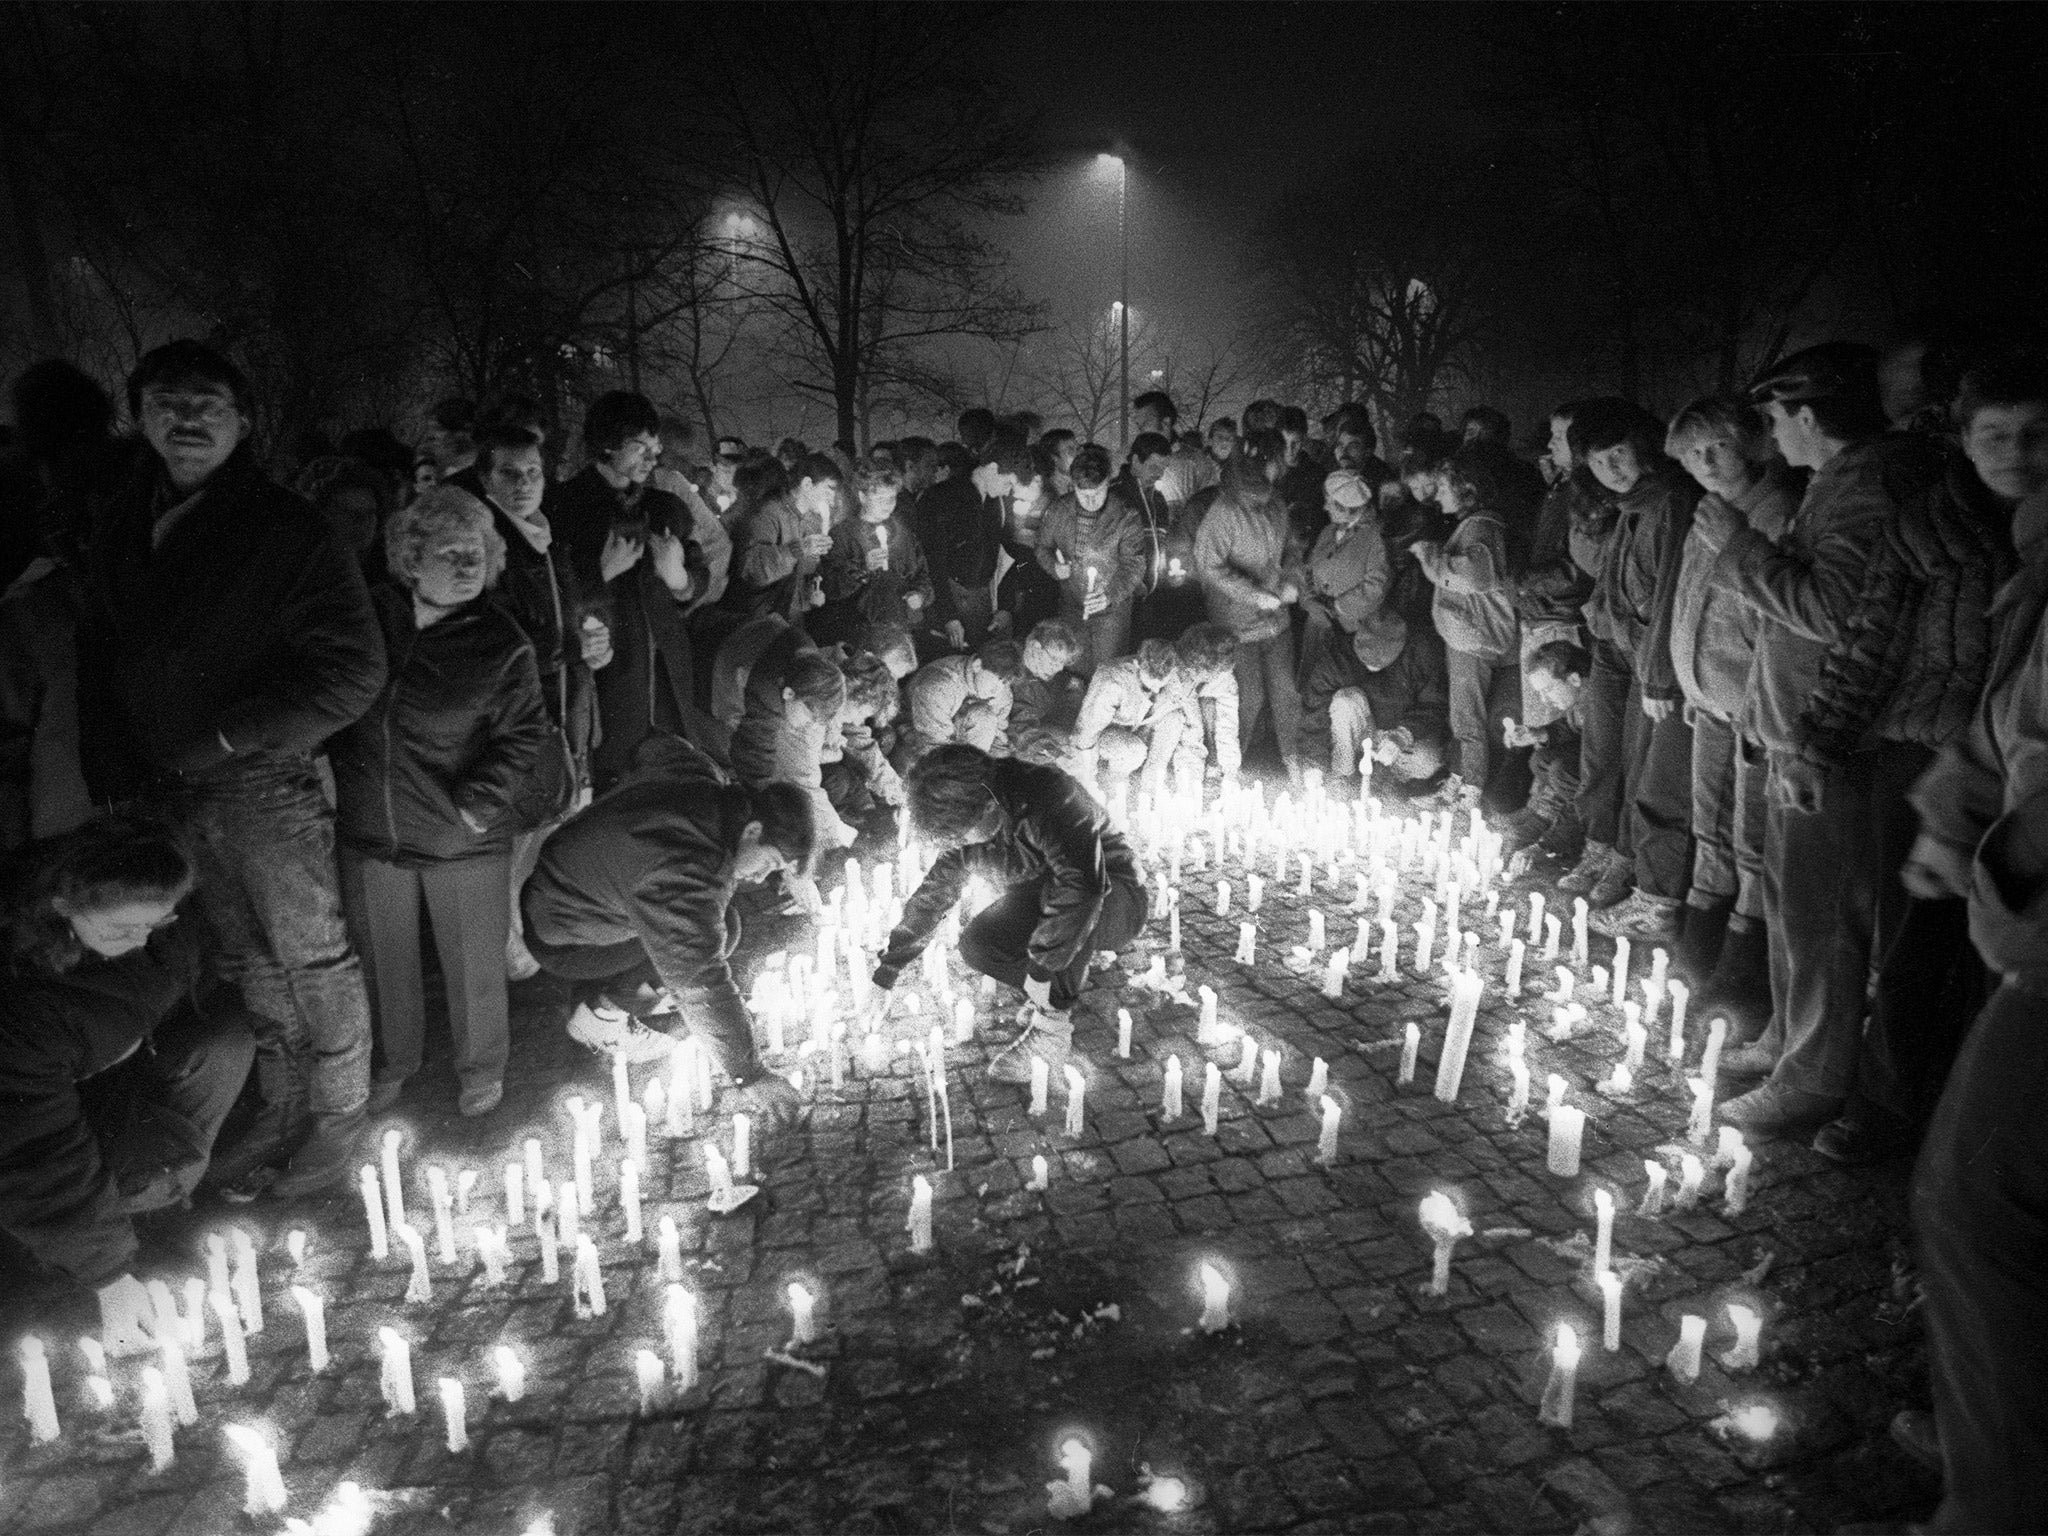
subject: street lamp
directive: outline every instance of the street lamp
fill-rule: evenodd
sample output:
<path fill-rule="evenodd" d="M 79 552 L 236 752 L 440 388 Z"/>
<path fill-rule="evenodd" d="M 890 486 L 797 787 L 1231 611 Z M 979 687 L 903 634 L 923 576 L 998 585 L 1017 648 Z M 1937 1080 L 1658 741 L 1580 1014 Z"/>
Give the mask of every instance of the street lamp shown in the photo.
<path fill-rule="evenodd" d="M 1130 443 L 1129 420 L 1130 402 L 1129 349 L 1129 276 L 1127 212 L 1128 164 L 1121 156 L 1105 153 L 1098 156 L 1097 165 L 1105 169 L 1114 168 L 1118 177 L 1117 211 L 1120 261 L 1120 298 L 1116 306 L 1119 321 L 1120 371 L 1120 453 L 1127 456 Z"/>

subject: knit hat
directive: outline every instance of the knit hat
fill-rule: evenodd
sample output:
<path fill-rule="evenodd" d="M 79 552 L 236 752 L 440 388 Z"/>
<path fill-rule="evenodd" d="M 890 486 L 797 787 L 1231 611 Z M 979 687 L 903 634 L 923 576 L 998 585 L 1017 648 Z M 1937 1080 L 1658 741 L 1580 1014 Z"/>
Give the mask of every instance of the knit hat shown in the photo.
<path fill-rule="evenodd" d="M 1392 609 L 1383 607 L 1364 622 L 1353 638 L 1354 655 L 1371 671 L 1381 671 L 1398 659 L 1406 643 L 1407 625 L 1402 616 Z"/>
<path fill-rule="evenodd" d="M 1374 500 L 1372 488 L 1361 474 L 1352 469 L 1337 469 L 1324 478 L 1323 490 L 1325 499 L 1347 508 L 1360 508 L 1372 505 Z"/>

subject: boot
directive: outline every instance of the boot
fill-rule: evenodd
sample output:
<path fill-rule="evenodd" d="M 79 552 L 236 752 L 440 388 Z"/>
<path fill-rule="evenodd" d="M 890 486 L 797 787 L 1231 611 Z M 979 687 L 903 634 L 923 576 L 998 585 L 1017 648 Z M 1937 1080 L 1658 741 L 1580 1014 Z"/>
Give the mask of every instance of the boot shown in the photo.
<path fill-rule="evenodd" d="M 368 1124 L 367 1108 L 361 1107 L 345 1112 L 315 1113 L 312 1135 L 293 1155 L 283 1173 L 271 1187 L 270 1193 L 278 1199 L 293 1199 L 323 1192 L 348 1178 L 361 1162 Z"/>
<path fill-rule="evenodd" d="M 1030 1026 L 991 1060 L 986 1073 L 992 1081 L 1030 1086 L 1033 1077 L 1031 1064 L 1034 1057 L 1045 1060 L 1051 1081 L 1059 1082 L 1070 1054 L 1073 1024 L 1068 1012 L 1034 1011 Z"/>
<path fill-rule="evenodd" d="M 1700 904 L 1688 898 L 1683 916 L 1683 931 L 1674 960 L 1675 971 L 1697 989 L 1705 979 L 1711 976 L 1720 953 L 1732 908 L 1732 902 L 1713 897 L 1709 904 Z"/>
<path fill-rule="evenodd" d="M 1635 889 L 1635 868 L 1633 857 L 1616 852 L 1610 856 L 1608 864 L 1586 895 L 1589 907 L 1597 911 L 1612 907 L 1628 898 Z"/>
<path fill-rule="evenodd" d="M 1557 882 L 1556 888 L 1559 894 L 1567 897 L 1588 895 L 1602 877 L 1616 856 L 1612 846 L 1589 839 L 1583 845 L 1582 852 L 1575 866 Z"/>
<path fill-rule="evenodd" d="M 1739 1035 L 1751 1034 L 1769 1020 L 1772 1006 L 1767 932 L 1760 919 L 1732 916 L 1728 919 L 1721 948 L 1713 969 L 1692 1009 L 1695 1016 L 1727 1015 Z"/>

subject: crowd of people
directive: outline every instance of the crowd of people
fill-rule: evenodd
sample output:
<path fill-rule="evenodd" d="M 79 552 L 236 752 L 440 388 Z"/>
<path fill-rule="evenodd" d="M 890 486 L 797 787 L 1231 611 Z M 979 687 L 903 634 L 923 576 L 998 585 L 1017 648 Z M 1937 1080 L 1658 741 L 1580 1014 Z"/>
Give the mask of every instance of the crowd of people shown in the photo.
<path fill-rule="evenodd" d="M 428 1019 L 421 916 L 434 937 L 463 1116 L 497 1108 L 510 1045 L 508 986 L 544 971 L 570 986 L 570 1032 L 593 1048 L 654 1057 L 691 1031 L 773 1134 L 801 1112 L 791 1085 L 762 1066 L 731 971 L 740 883 L 793 910 L 814 905 L 817 857 L 908 815 L 942 852 L 874 972 L 885 993 L 978 872 L 1004 892 L 962 932 L 961 958 L 1029 999 L 1026 1028 L 990 1069 L 1007 1082 L 1065 1061 L 1091 955 L 1125 946 L 1147 921 L 1147 883 L 1119 829 L 1134 795 L 1191 794 L 1254 768 L 1296 788 L 1481 809 L 1503 832 L 1513 877 L 1585 899 L 1604 933 L 1668 949 L 1700 1016 L 1731 1021 L 1722 1121 L 1857 1165 L 1922 1148 L 1916 1203 L 1951 1529 L 2023 1527 L 2041 1508 L 2014 1477 L 2048 1433 L 2035 1359 L 2048 1344 L 2048 1142 L 2025 1109 L 2048 1064 L 2048 631 L 2048 363 L 2024 351 L 1929 342 L 1892 353 L 1832 342 L 1780 359 L 1741 394 L 1697 398 L 1669 419 L 1612 396 L 1560 404 L 1533 456 L 1489 406 L 1381 431 L 1356 403 L 1321 416 L 1267 399 L 1188 432 L 1163 392 L 1130 402 L 1137 432 L 1124 455 L 1031 417 L 965 410 L 952 438 L 764 449 L 721 436 L 698 463 L 692 431 L 631 391 L 591 400 L 568 448 L 526 398 L 442 402 L 417 455 L 382 428 L 304 447 L 284 485 L 256 457 L 250 387 L 231 360 L 193 341 L 149 352 L 126 384 L 128 431 L 97 384 L 55 361 L 16 381 L 14 450 L 0 483 L 0 842 L 14 851 L 1 914 L 10 977 L 0 1013 L 0 1225 L 41 1260 L 97 1285 L 131 1262 L 133 1217 L 207 1187 L 229 1201 L 315 1193 L 353 1172 L 367 1119 L 414 1093 Z"/>

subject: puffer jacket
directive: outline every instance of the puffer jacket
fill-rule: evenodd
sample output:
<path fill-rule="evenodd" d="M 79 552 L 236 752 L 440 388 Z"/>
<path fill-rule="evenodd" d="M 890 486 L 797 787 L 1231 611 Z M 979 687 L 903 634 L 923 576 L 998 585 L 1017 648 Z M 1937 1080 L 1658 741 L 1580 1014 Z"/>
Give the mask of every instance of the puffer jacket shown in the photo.
<path fill-rule="evenodd" d="M 1286 606 L 1262 607 L 1254 600 L 1262 594 L 1277 595 L 1285 583 L 1301 584 L 1300 555 L 1283 502 L 1271 493 L 1255 497 L 1236 484 L 1226 484 L 1202 521 L 1194 542 L 1195 571 L 1203 587 L 1210 620 L 1229 627 L 1242 643 L 1257 643 L 1287 632 L 1290 620 Z"/>
<path fill-rule="evenodd" d="M 531 645 L 514 620 L 486 596 L 422 629 L 416 626 L 410 593 L 389 585 L 374 594 L 390 660 L 389 681 L 368 712 L 334 742 L 330 752 L 337 795 L 337 836 L 351 850 L 388 863 L 415 868 L 507 852 L 518 829 L 512 806 L 547 741 L 549 725 Z M 486 826 L 482 834 L 473 833 L 462 819 L 465 811 Z"/>
<path fill-rule="evenodd" d="M 1679 696 L 1668 640 L 1671 601 L 1675 595 L 1679 563 L 1699 492 L 1697 486 L 1674 465 L 1663 463 L 1652 468 L 1617 504 L 1616 523 L 1603 548 L 1601 569 L 1585 610 L 1590 633 L 1629 654 L 1644 697 L 1676 701 Z"/>
<path fill-rule="evenodd" d="M 1148 550 L 1147 526 L 1139 510 L 1112 486 L 1101 508 L 1093 513 L 1083 510 L 1072 493 L 1056 498 L 1047 509 L 1039 527 L 1036 557 L 1041 568 L 1057 580 L 1058 560 L 1065 558 L 1069 575 L 1060 583 L 1059 612 L 1071 622 L 1080 622 L 1089 589 L 1089 570 L 1095 571 L 1096 593 L 1106 599 L 1109 610 L 1133 601 L 1145 575 Z"/>
<path fill-rule="evenodd" d="M 1927 443 L 1893 434 L 1846 447 L 1814 475 L 1782 538 L 1774 542 L 1756 528 L 1737 530 L 1719 552 L 1713 581 L 1756 608 L 1761 620 L 1750 684 L 1740 721 L 1744 735 L 1777 752 L 1799 753 L 1808 735 L 1800 720 L 1821 684 L 1821 670 L 1830 653 L 1844 638 L 1871 565 L 1904 504 L 1924 494 L 1942 472 L 1939 458 Z"/>
<path fill-rule="evenodd" d="M 1346 530 L 1331 522 L 1319 532 L 1307 561 L 1303 601 L 1340 630 L 1353 633 L 1384 604 L 1391 584 L 1391 570 L 1384 536 L 1376 510 L 1367 508 L 1360 520 Z"/>
<path fill-rule="evenodd" d="M 971 654 L 940 657 L 913 674 L 906 687 L 912 734 L 926 747 L 955 741 L 959 716 L 972 705 L 981 705 L 990 711 L 998 741 L 1007 735 L 1013 698 L 1009 684 L 986 668 L 977 666 Z"/>
<path fill-rule="evenodd" d="M 1801 715 L 1802 755 L 1818 763 L 1837 761 L 1874 739 L 1940 748 L 1964 733 L 1979 700 L 1993 645 L 1990 618 L 1991 602 L 2015 568 L 2007 508 L 1989 495 L 1965 458 L 1951 454 L 1941 483 L 1902 506 L 1867 566 L 1841 640 L 1822 663 L 1819 686 Z"/>
<path fill-rule="evenodd" d="M 593 672 L 582 658 L 582 620 L 590 615 L 566 551 L 545 537 L 541 549 L 501 507 L 478 493 L 491 510 L 507 551 L 505 569 L 492 595 L 521 628 L 533 644 L 543 697 L 552 724 L 562 735 L 545 750 L 567 752 L 565 771 L 573 788 L 581 789 L 589 783 L 591 754 L 597 742 L 597 704 Z"/>
<path fill-rule="evenodd" d="M 1432 622 L 1448 649 L 1494 661 L 1502 660 L 1516 653 L 1518 629 L 1513 580 L 1508 569 L 1507 528 L 1503 518 L 1479 509 L 1461 517 L 1442 547 L 1443 567 L 1430 577 L 1435 589 L 1432 604 Z"/>
<path fill-rule="evenodd" d="M 1073 747 L 1086 752 L 1097 745 L 1104 730 L 1112 727 L 1145 732 L 1165 718 L 1184 712 L 1186 688 L 1170 675 L 1157 689 L 1147 687 L 1142 677 L 1138 656 L 1123 657 L 1099 667 L 1089 683 L 1073 733 Z"/>
<path fill-rule="evenodd" d="M 1697 528 L 1687 531 L 1671 612 L 1670 647 L 1676 680 L 1686 702 L 1716 719 L 1730 722 L 1739 715 L 1747 689 L 1760 620 L 1754 609 L 1713 582 L 1717 551 Z M 1781 537 L 1798 500 L 1799 478 L 1787 467 L 1775 460 L 1762 476 L 1730 506 L 1751 526 L 1775 541 Z"/>
<path fill-rule="evenodd" d="M 775 497 L 762 504 L 748 520 L 736 559 L 738 579 L 733 585 L 740 594 L 740 605 L 749 618 L 772 612 L 799 623 L 814 605 L 820 559 L 807 553 L 802 543 L 807 536 L 832 530 L 800 515 L 791 499 Z"/>
<path fill-rule="evenodd" d="M 138 1244 L 81 1098 L 81 1085 L 145 1049 L 154 1030 L 202 991 L 197 936 L 188 923 L 162 929 L 143 948 L 112 960 L 89 954 L 69 971 L 54 975 L 32 967 L 0 972 L 0 1227 L 44 1262 L 91 1286 L 104 1284 L 128 1268 Z M 170 1116 L 157 1116 L 151 1128 L 177 1139 Z M 191 1156 L 205 1155 L 194 1133 Z"/>
<path fill-rule="evenodd" d="M 1072 965 L 1084 951 L 1112 880 L 1145 889 L 1144 873 L 1130 845 L 1110 824 L 1103 808 L 1083 785 L 1055 767 L 999 759 L 990 770 L 989 787 L 1003 814 L 1003 826 L 990 841 L 949 849 L 936 860 L 908 902 L 873 975 L 876 984 L 887 989 L 924 950 L 944 917 L 956 905 L 970 877 L 979 874 L 1000 888 L 1042 881 L 1040 919 L 1027 946 L 1027 975 L 1043 982 Z"/>

